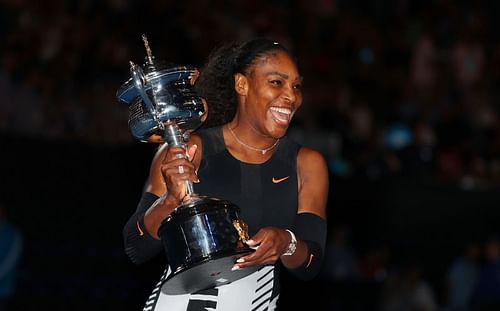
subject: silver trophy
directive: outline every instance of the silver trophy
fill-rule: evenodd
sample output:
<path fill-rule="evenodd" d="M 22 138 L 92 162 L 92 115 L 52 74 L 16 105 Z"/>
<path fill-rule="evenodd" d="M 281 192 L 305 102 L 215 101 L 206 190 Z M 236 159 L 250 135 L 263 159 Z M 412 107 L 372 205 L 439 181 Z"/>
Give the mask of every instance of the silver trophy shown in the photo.
<path fill-rule="evenodd" d="M 240 218 L 238 206 L 226 200 L 199 195 L 194 192 L 192 182 L 186 182 L 187 197 L 161 224 L 158 233 L 163 243 L 171 273 L 164 282 L 162 289 L 169 294 L 179 294 L 192 293 L 208 288 L 227 284 L 254 272 L 258 267 L 247 268 L 234 271 L 230 270 L 238 258 L 253 251 L 245 243 L 248 238 L 248 227 Z M 194 92 L 193 84 L 198 74 L 197 68 L 188 66 L 161 66 L 152 55 L 146 36 L 142 36 L 147 54 L 144 65 L 140 66 L 130 62 L 130 78 L 118 89 L 116 96 L 120 102 L 129 108 L 128 126 L 133 136 L 140 141 L 154 143 L 166 143 L 170 146 L 186 148 L 191 133 L 201 126 L 205 109 L 201 97 Z"/>

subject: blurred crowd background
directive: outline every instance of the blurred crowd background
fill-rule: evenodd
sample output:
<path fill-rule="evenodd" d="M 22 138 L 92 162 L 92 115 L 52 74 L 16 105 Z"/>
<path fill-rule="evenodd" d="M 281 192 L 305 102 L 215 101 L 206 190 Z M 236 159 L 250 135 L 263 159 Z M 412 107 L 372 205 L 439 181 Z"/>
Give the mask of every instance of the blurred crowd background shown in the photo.
<path fill-rule="evenodd" d="M 307 285 L 290 278 L 283 290 L 284 309 L 293 306 L 297 294 L 307 295 L 312 310 L 378 310 L 383 311 L 500 310 L 500 124 L 500 1 L 405 0 L 369 1 L 312 0 L 234 1 L 187 0 L 143 1 L 112 0 L 48 1 L 0 0 L 0 135 L 2 187 L 0 201 L 7 211 L 5 219 L 16 226 L 23 237 L 22 252 L 8 253 L 9 240 L 0 245 L 0 300 L 3 292 L 12 311 L 48 306 L 55 310 L 104 309 L 139 310 L 163 269 L 161 258 L 147 266 L 135 267 L 123 255 L 120 229 L 135 208 L 155 146 L 134 141 L 127 127 L 128 111 L 116 101 L 116 90 L 129 78 L 129 61 L 144 62 L 145 53 L 141 35 L 146 33 L 154 56 L 169 62 L 201 66 L 211 49 L 223 41 L 260 36 L 271 37 L 288 47 L 297 57 L 304 80 L 304 104 L 290 127 L 290 135 L 302 143 L 320 149 L 328 160 L 331 182 L 328 212 L 329 238 L 324 268 L 318 279 Z M 16 287 L 2 292 L 3 272 L 15 256 L 17 262 Z M 13 236 L 3 233 L 0 219 L 0 239 Z"/>

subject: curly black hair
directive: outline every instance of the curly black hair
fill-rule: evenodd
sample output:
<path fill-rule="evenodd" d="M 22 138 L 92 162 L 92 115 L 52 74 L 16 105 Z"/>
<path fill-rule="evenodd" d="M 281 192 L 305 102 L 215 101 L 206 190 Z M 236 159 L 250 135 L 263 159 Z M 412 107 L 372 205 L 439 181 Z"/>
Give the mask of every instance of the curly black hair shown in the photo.
<path fill-rule="evenodd" d="M 290 52 L 282 45 L 272 40 L 265 38 L 258 38 L 240 42 L 236 41 L 223 43 L 214 49 L 209 55 L 207 61 L 200 71 L 200 75 L 194 87 L 198 94 L 202 97 L 206 99 L 208 106 L 208 116 L 206 121 L 204 122 L 203 127 L 210 127 L 222 125 L 231 121 L 235 114 L 238 104 L 238 98 L 234 86 L 234 74 L 241 73 L 246 75 L 250 74 L 251 68 L 256 62 L 267 54 L 279 51 L 283 51 L 290 55 Z"/>

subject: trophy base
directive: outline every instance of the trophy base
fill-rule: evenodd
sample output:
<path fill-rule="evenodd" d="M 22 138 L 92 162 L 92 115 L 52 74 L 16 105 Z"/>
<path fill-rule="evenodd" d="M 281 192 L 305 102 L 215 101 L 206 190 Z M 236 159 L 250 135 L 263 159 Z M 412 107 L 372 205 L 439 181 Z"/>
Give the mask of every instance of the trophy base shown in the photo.
<path fill-rule="evenodd" d="M 162 292 L 172 295 L 192 293 L 209 288 L 224 285 L 246 276 L 257 270 L 258 267 L 247 268 L 231 271 L 237 259 L 255 251 L 243 242 L 248 239 L 247 226 L 238 216 L 239 208 L 234 204 L 226 200 L 194 195 L 179 206 L 165 219 L 158 230 L 158 234 L 161 238 L 166 252 L 168 262 L 172 271 L 162 285 Z"/>
<path fill-rule="evenodd" d="M 165 280 L 161 290 L 165 293 L 171 295 L 176 295 L 194 293 L 206 289 L 228 284 L 244 277 L 258 270 L 261 267 L 252 267 L 240 269 L 232 271 L 231 269 L 238 258 L 254 251 L 253 249 L 239 251 L 237 254 L 229 255 L 220 255 L 220 258 L 212 257 L 191 267 L 182 269 L 173 273 Z"/>

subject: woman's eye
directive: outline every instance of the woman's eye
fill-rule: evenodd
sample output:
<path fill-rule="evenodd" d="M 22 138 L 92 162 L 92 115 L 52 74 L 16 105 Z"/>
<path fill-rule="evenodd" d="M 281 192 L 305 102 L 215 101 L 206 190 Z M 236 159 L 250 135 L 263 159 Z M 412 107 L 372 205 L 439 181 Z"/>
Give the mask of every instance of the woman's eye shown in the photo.
<path fill-rule="evenodd" d="M 294 89 L 299 90 L 303 89 L 302 88 L 302 85 L 300 84 L 296 84 L 295 86 L 294 84 Z"/>
<path fill-rule="evenodd" d="M 270 83 L 274 85 L 278 86 L 282 85 L 282 81 L 280 80 L 271 80 Z"/>

